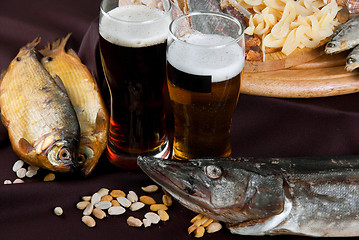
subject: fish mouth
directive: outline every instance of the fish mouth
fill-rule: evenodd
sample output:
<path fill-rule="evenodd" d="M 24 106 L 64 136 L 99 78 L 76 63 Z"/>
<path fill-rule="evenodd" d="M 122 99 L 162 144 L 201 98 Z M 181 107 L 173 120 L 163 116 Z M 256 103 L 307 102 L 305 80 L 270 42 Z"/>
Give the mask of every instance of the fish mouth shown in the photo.
<path fill-rule="evenodd" d="M 143 157 L 139 156 L 137 160 L 138 166 L 142 169 L 144 173 L 148 176 L 155 182 L 161 186 L 170 194 L 176 199 L 183 205 L 189 209 L 195 212 L 201 213 L 210 217 L 216 219 L 218 214 L 215 208 L 211 203 L 210 198 L 211 197 L 210 190 L 203 188 L 199 189 L 201 190 L 190 188 L 184 183 L 184 179 L 186 179 L 184 172 L 186 172 L 186 161 L 180 160 L 175 160 L 171 159 L 169 160 L 150 157 Z"/>

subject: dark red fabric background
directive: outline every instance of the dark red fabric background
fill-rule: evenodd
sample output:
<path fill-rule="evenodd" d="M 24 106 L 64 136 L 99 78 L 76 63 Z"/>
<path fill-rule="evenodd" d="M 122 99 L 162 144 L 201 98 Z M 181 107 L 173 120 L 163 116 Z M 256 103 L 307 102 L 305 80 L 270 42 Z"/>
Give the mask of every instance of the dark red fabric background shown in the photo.
<path fill-rule="evenodd" d="M 1 184 L 6 179 L 14 180 L 16 176 L 12 169 L 14 162 L 18 159 L 12 150 L 4 129 L 1 125 L 0 130 L 0 239 L 163 239 L 195 239 L 187 234 L 190 219 L 196 214 L 184 208 L 176 202 L 169 210 L 170 221 L 145 229 L 137 229 L 127 226 L 126 219 L 130 213 L 97 221 L 97 226 L 91 230 L 81 222 L 82 212 L 75 208 L 75 204 L 79 201 L 81 196 L 92 194 L 102 187 L 112 189 L 133 190 L 141 194 L 140 187 L 151 183 L 150 179 L 140 171 L 126 171 L 115 168 L 103 157 L 92 175 L 86 179 L 79 176 L 58 174 L 55 182 L 43 182 L 42 178 L 48 172 L 43 170 L 33 179 L 25 178 L 25 184 L 9 185 Z M 252 96 L 241 94 L 233 119 L 232 136 L 233 156 L 268 157 L 351 155 L 359 153 L 359 94 L 354 94 L 334 97 L 310 99 L 284 99 Z M 82 60 L 96 76 L 103 89 L 103 95 L 107 93 L 101 71 L 98 67 L 98 53 L 97 49 L 98 37 L 98 16 L 100 0 L 32 0 L 0 0 L 0 70 L 5 70 L 20 48 L 38 36 L 42 38 L 40 48 L 49 42 L 72 33 L 68 46 L 78 52 Z M 206 234 L 203 239 L 288 239 L 288 236 L 276 237 L 248 237 L 229 234 L 229 230 L 223 230 L 218 233 Z M 64 215 L 60 217 L 55 216 L 52 211 L 55 206 L 61 206 L 64 210 Z M 142 218 L 145 211 L 132 214 Z M 153 196 L 159 201 L 162 194 L 158 193 Z M 289 237 L 293 239 L 307 239 L 304 237 Z"/>

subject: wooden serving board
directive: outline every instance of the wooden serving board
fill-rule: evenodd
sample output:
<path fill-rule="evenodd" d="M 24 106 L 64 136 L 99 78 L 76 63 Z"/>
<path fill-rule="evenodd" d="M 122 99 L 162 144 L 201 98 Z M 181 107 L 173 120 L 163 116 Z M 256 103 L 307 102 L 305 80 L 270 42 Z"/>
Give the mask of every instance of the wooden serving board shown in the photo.
<path fill-rule="evenodd" d="M 322 55 L 309 62 L 293 66 L 287 69 L 259 72 L 244 71 L 241 89 L 241 93 L 253 95 L 288 98 L 308 98 L 334 96 L 359 92 L 359 71 L 346 72 L 344 68 L 345 64 L 345 59 L 349 52 L 345 52 L 337 55 Z"/>

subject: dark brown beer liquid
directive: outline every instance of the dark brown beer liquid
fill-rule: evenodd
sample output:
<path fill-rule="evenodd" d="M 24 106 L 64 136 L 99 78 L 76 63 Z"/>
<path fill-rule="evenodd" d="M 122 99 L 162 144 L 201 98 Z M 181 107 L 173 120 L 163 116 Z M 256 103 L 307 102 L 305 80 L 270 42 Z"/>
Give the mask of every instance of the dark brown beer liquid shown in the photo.
<path fill-rule="evenodd" d="M 166 78 L 166 42 L 151 46 L 135 48 L 118 46 L 107 41 L 100 34 L 101 55 L 107 58 L 102 57 L 103 66 L 111 94 L 111 113 L 109 139 L 107 152 L 110 161 L 117 166 L 128 168 L 137 168 L 136 161 L 138 155 L 154 152 L 155 150 L 161 151 L 161 147 L 167 140 L 165 126 L 165 121 L 164 102 Z"/>

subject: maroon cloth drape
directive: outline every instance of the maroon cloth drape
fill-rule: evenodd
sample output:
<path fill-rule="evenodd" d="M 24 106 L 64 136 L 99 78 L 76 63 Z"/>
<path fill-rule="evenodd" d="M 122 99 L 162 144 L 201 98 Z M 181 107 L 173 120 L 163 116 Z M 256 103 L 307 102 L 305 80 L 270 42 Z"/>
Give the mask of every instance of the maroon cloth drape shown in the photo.
<path fill-rule="evenodd" d="M 145 211 L 129 212 L 121 216 L 110 216 L 103 220 L 97 220 L 96 228 L 89 228 L 81 222 L 82 212 L 76 209 L 75 204 L 79 201 L 81 196 L 92 194 L 102 187 L 112 189 L 133 190 L 139 194 L 143 194 L 140 187 L 153 183 L 142 171 L 126 171 L 113 167 L 103 155 L 93 174 L 87 178 L 68 174 L 57 174 L 55 182 L 43 182 L 42 179 L 48 172 L 42 169 L 33 179 L 25 178 L 25 184 L 7 185 L 1 183 L 6 179 L 14 180 L 16 176 L 12 169 L 13 164 L 18 158 L 13 152 L 7 137 L 5 128 L 1 124 L 0 131 L 0 239 L 128 239 L 195 239 L 187 234 L 187 229 L 190 225 L 189 220 L 196 214 L 184 208 L 177 202 L 169 209 L 170 221 L 147 228 L 130 228 L 125 221 L 128 216 L 133 215 L 142 219 Z M 246 95 L 241 94 L 233 119 L 232 134 L 233 156 L 254 157 L 281 157 L 347 155 L 359 154 L 359 94 L 353 94 L 335 97 L 304 99 L 285 99 Z M 38 36 L 42 38 L 39 48 L 56 39 L 64 37 L 68 33 L 72 33 L 68 46 L 78 52 L 81 59 L 95 75 L 106 98 L 107 92 L 99 62 L 98 49 L 98 17 L 100 0 L 57 0 L 53 1 L 43 0 L 0 0 L 0 70 L 5 70 L 20 48 Z M 226 229 L 217 233 L 205 235 L 203 239 L 288 239 L 288 236 L 274 237 L 253 237 L 233 235 Z M 63 216 L 54 216 L 53 208 L 60 205 L 64 210 Z M 161 192 L 151 195 L 160 202 Z M 291 239 L 308 239 L 305 237 L 291 237 Z"/>

